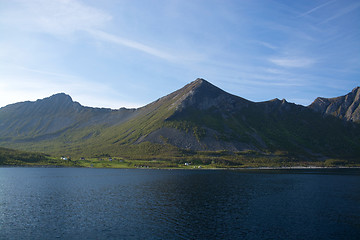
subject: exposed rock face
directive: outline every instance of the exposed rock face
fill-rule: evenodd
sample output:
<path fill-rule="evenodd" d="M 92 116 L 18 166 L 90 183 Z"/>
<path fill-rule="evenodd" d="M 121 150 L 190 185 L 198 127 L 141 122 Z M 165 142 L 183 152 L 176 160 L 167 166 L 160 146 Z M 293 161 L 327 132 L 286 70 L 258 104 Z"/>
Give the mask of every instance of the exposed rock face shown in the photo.
<path fill-rule="evenodd" d="M 347 121 L 356 122 L 360 122 L 360 87 L 355 88 L 349 93 L 343 96 L 332 98 L 323 98 L 319 97 L 308 107 L 324 115 L 331 115 Z"/>
<path fill-rule="evenodd" d="M 178 107 L 179 112 L 189 106 L 196 108 L 200 110 L 206 110 L 212 108 L 218 108 L 223 109 L 227 111 L 238 110 L 242 107 L 247 106 L 253 102 L 251 102 L 238 96 L 232 95 L 213 85 L 204 79 L 198 78 L 198 79 L 184 87 L 187 93 L 181 103 Z"/>

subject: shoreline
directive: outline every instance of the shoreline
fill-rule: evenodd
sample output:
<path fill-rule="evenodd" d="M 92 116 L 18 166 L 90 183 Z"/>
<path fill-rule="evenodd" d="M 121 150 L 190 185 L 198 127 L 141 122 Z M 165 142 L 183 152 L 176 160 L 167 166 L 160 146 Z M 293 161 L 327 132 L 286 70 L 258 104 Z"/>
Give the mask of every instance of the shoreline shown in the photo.
<path fill-rule="evenodd" d="M 74 166 L 51 165 L 0 165 L 0 168 L 56 168 L 71 168 L 106 169 L 125 169 L 130 170 L 128 169 L 150 170 L 303 170 L 330 169 L 328 170 L 335 169 L 360 169 L 360 166 L 342 166 L 330 167 L 310 166 L 304 166 L 282 167 L 246 167 L 224 168 L 180 168 L 182 167 L 174 168 L 143 168 L 135 167 L 123 168 L 101 167 L 96 167 Z"/>

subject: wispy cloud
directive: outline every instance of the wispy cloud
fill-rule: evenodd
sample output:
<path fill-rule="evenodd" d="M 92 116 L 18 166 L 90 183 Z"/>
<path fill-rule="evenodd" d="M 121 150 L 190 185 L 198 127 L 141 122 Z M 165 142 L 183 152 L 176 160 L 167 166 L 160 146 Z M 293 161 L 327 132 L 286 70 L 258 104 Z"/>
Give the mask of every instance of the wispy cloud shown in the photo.
<path fill-rule="evenodd" d="M 106 24 L 110 22 L 112 18 L 112 16 L 105 12 L 74 0 L 51 0 L 53 1 L 41 0 L 29 1 L 21 0 L 19 8 L 6 12 L 4 19 L 0 21 L 15 26 L 27 31 L 40 32 L 58 36 L 68 36 L 78 32 L 88 33 L 93 37 L 102 41 L 110 42 L 143 52 L 152 56 L 168 60 L 172 60 L 175 58 L 172 55 L 153 47 L 135 40 L 132 40 L 112 34 L 104 30 Z"/>
<path fill-rule="evenodd" d="M 257 43 L 267 48 L 274 50 L 278 49 L 278 47 L 274 45 L 267 42 L 261 41 L 255 41 L 255 43 Z"/>
<path fill-rule="evenodd" d="M 328 18 L 322 22 L 320 23 L 322 24 L 326 23 L 335 19 L 343 16 L 355 10 L 360 7 L 360 2 L 358 2 L 356 3 L 351 5 L 345 8 L 341 9 L 334 15 Z"/>
<path fill-rule="evenodd" d="M 48 33 L 54 35 L 66 35 L 71 34 L 77 31 L 102 27 L 112 19 L 112 16 L 100 10 L 83 4 L 77 1 L 65 0 L 54 0 L 50 1 L 44 0 L 37 0 L 33 1 L 19 0 L 17 8 L 8 10 L 4 13 L 2 22 L 19 28 L 26 31 L 30 31 Z"/>
<path fill-rule="evenodd" d="M 145 1 L 95 1 L 73 0 L 11 0 L 0 4 L 0 50 L 0 101 L 9 101 L 15 97 L 4 96 L 12 91 L 12 96 L 22 97 L 26 100 L 32 96 L 40 98 L 59 91 L 67 92 L 82 104 L 98 106 L 102 104 L 108 106 L 104 101 L 112 96 L 113 105 L 119 105 L 118 99 L 147 102 L 169 92 L 154 91 L 153 86 L 166 85 L 166 88 L 174 90 L 197 77 L 204 77 L 220 87 L 227 86 L 230 91 L 234 89 L 253 99 L 267 99 L 270 92 L 277 91 L 280 97 L 290 89 L 301 89 L 302 94 L 308 86 L 324 90 L 323 84 L 331 81 L 340 88 L 348 78 L 347 87 L 357 84 L 359 60 L 356 53 L 359 48 L 358 40 L 359 32 L 355 23 L 360 4 L 358 0 L 339 1 L 335 0 L 325 0 L 301 4 L 291 1 L 257 1 L 239 1 L 231 0 L 224 3 L 216 1 L 189 3 L 185 1 L 168 1 L 164 4 Z M 254 89 L 251 95 L 241 89 Z M 234 85 L 225 83 L 230 78 Z M 142 87 L 130 86 L 129 79 L 135 85 Z"/>
<path fill-rule="evenodd" d="M 273 58 L 269 59 L 270 62 L 279 66 L 284 67 L 288 67 L 299 68 L 308 67 L 312 65 L 316 62 L 314 59 L 308 58 L 302 58 L 290 57 L 292 58 L 286 57 L 282 57 L 284 58 Z"/>
<path fill-rule="evenodd" d="M 45 75 L 55 76 L 56 77 L 60 77 L 68 79 L 73 79 L 78 77 L 67 74 L 60 73 L 48 71 L 44 71 L 42 70 L 29 68 L 21 66 L 9 66 L 7 67 L 11 67 L 15 69 L 30 72 Z"/>
<path fill-rule="evenodd" d="M 269 73 L 279 75 L 283 75 L 288 73 L 283 70 L 275 68 L 265 68 L 267 69 L 263 69 L 263 71 Z"/>
<path fill-rule="evenodd" d="M 151 55 L 156 57 L 168 60 L 174 60 L 173 56 L 167 53 L 157 49 L 141 43 L 127 39 L 111 34 L 105 32 L 100 30 L 96 30 L 88 29 L 87 32 L 88 32 L 93 36 L 96 38 L 101 40 L 110 42 L 124 46 L 143 52 Z"/>
<path fill-rule="evenodd" d="M 253 80 L 251 80 L 241 79 L 241 84 L 243 84 L 251 86 L 261 86 L 261 87 L 266 86 L 275 87 L 273 86 L 284 87 L 303 86 L 304 84 L 300 82 L 294 82 L 288 81 L 290 82 L 282 81 L 274 81 L 276 80 L 270 81 L 264 81 L 259 79 L 261 78 L 255 78 L 260 80 L 251 79 Z"/>
<path fill-rule="evenodd" d="M 330 1 L 329 1 L 315 7 L 300 15 L 299 17 L 303 17 L 312 13 L 332 3 L 333 2 L 337 1 L 336 0 L 332 0 Z"/>

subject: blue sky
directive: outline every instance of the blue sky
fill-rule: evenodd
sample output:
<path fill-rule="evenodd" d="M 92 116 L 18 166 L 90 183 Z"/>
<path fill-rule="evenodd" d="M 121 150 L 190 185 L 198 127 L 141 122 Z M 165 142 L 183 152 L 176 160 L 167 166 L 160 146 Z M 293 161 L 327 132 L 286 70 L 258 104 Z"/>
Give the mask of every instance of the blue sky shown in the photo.
<path fill-rule="evenodd" d="M 344 95 L 360 84 L 360 0 L 304 0 L 300 1 L 262 0 L 96 0 L 0 0 L 0 106 L 20 101 L 34 100 L 63 91 L 85 106 L 118 108 L 123 107 L 140 107 L 184 86 L 199 77 L 203 78 L 230 93 L 256 102 L 278 98 L 308 106 L 317 96 L 330 97 Z"/>

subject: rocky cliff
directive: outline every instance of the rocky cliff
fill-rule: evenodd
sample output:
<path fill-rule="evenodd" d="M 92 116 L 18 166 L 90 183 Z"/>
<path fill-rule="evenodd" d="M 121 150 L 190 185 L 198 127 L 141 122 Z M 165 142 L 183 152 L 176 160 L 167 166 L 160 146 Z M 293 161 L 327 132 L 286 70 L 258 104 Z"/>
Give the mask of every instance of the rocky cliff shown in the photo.
<path fill-rule="evenodd" d="M 360 87 L 356 87 L 349 93 L 343 96 L 331 98 L 325 98 L 319 97 L 308 107 L 324 115 L 331 115 L 344 120 L 354 122 L 360 122 Z"/>

